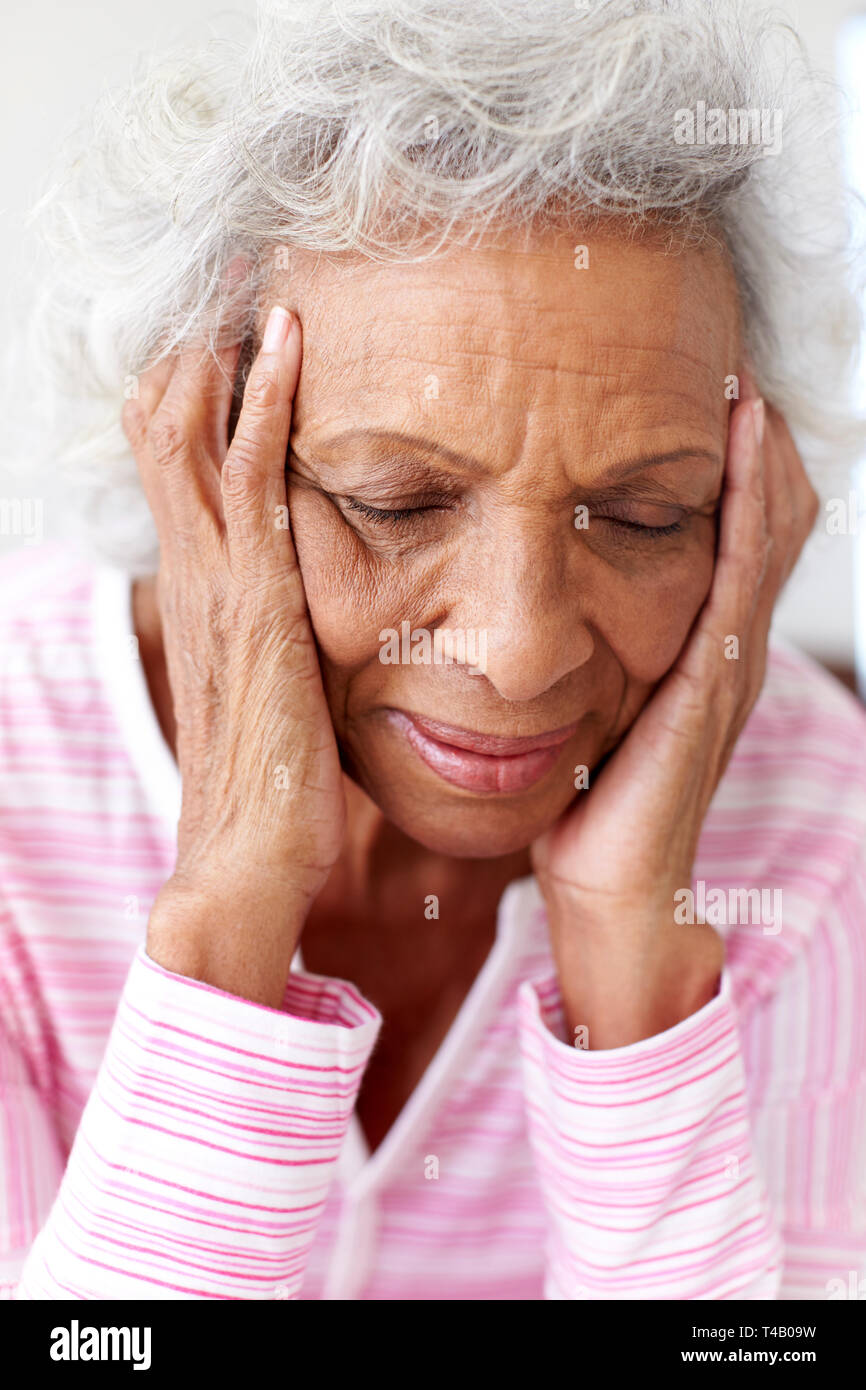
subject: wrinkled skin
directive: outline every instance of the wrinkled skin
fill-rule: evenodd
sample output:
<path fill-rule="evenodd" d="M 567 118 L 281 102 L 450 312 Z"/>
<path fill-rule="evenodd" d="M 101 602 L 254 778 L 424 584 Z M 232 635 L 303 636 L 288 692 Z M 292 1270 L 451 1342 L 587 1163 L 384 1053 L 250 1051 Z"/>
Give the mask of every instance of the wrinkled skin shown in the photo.
<path fill-rule="evenodd" d="M 304 328 L 304 358 L 293 423 L 290 489 L 292 528 L 318 644 L 333 725 L 355 776 L 390 821 L 416 840 L 445 855 L 501 855 L 526 845 L 550 825 L 574 797 L 574 765 L 593 766 L 620 738 L 679 651 L 710 585 L 729 407 L 723 383 L 739 366 L 738 318 L 731 272 L 718 252 L 660 255 L 657 239 L 642 244 L 593 233 L 588 270 L 573 268 L 572 238 L 559 231 L 515 254 L 513 246 L 464 252 L 426 265 L 377 265 L 303 256 L 274 281 L 275 298 L 298 308 Z M 581 721 L 552 774 L 523 794 L 483 799 L 448 786 L 412 757 L 382 715 L 389 705 L 483 733 L 529 735 Z M 379 632 L 405 620 L 413 627 L 487 629 L 486 676 L 459 666 L 382 665 Z M 373 440 L 329 443 L 341 431 L 367 428 L 421 436 L 475 459 L 476 468 Z M 399 521 L 371 521 L 339 500 L 346 495 L 381 510 L 436 504 L 442 508 Z M 621 523 L 682 527 L 669 537 L 642 533 Z M 574 506 L 590 505 L 594 520 L 584 531 L 574 527 Z M 625 473 L 639 459 L 671 453 L 678 459 Z"/>

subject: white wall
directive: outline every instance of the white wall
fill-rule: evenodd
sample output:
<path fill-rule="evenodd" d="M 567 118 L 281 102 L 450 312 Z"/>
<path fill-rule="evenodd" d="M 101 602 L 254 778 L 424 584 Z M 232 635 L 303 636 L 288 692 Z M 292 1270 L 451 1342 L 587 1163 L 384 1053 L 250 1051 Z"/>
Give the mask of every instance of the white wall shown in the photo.
<path fill-rule="evenodd" d="M 866 536 L 829 535 L 820 520 L 777 606 L 774 622 L 776 628 L 821 659 L 841 665 L 851 664 L 855 637 L 855 543 L 866 551 Z M 815 63 L 831 74 L 840 73 L 844 64 L 842 37 L 846 21 L 866 12 L 866 1 L 850 0 L 777 0 L 778 7 L 786 12 L 802 36 Z M 851 484 L 844 470 L 840 470 L 822 491 L 827 495 L 847 499 Z M 857 625 L 862 629 L 866 613 L 856 616 Z M 861 90 L 858 95 L 861 101 L 866 94 Z"/>
<path fill-rule="evenodd" d="M 254 10 L 254 0 L 238 0 L 229 8 L 215 8 L 206 0 L 114 0 L 69 4 L 67 0 L 32 0 L 27 6 L 19 3 L 4 21 L 5 41 L 0 69 L 5 111 L 2 124 L 3 216 L 0 225 L 0 259 L 5 271 L 0 300 L 0 331 L 5 342 L 14 333 L 20 310 L 14 299 L 17 270 L 28 258 L 25 212 L 38 191 L 40 177 L 58 143 L 105 86 L 119 84 L 138 54 L 176 41 L 198 43 L 213 34 L 236 33 Z M 849 663 L 853 645 L 853 539 L 817 530 L 777 609 L 777 627 L 823 660 Z M 857 0 L 783 0 L 778 7 L 788 11 L 819 65 L 834 72 L 836 35 L 843 20 L 866 7 Z M 26 495 L 26 486 L 0 475 L 0 496 Z M 846 497 L 849 481 L 841 473 L 829 491 Z M 21 543 L 17 538 L 0 536 L 0 550 Z M 46 535 L 53 533 L 49 504 L 45 516 Z"/>
<path fill-rule="evenodd" d="M 21 286 L 31 250 L 26 215 L 41 191 L 46 173 L 63 145 L 106 88 L 121 88 L 139 59 L 172 46 L 197 47 L 218 36 L 240 37 L 255 13 L 255 0 L 228 0 L 227 5 L 208 0 L 26 0 L 6 0 L 3 17 L 4 43 L 0 47 L 0 152 L 3 180 L 0 208 L 0 357 L 4 369 L 0 392 L 0 407 L 11 394 L 14 417 L 14 352 L 10 366 L 5 358 L 27 306 Z M 20 459 L 20 442 L 8 428 L 0 434 L 0 499 L 33 499 L 26 477 L 26 459 Z M 45 540 L 59 535 L 61 524 L 53 498 L 40 500 Z M 23 543 L 19 537 L 3 533 L 12 523 L 0 513 L 0 554 Z M 31 511 L 23 513 L 24 535 L 38 534 Z"/>

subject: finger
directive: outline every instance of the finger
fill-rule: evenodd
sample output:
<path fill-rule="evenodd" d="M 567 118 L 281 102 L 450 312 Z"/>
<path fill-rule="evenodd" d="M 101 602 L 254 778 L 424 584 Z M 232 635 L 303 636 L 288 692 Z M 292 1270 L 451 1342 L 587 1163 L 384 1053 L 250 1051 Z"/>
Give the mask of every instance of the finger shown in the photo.
<path fill-rule="evenodd" d="M 149 421 L 161 402 L 173 373 L 175 362 L 174 357 L 169 354 L 160 359 L 137 378 L 137 400 Z"/>
<path fill-rule="evenodd" d="M 228 423 L 241 344 L 236 332 L 226 338 L 224 329 L 218 329 L 219 343 L 197 339 L 182 346 L 175 358 L 175 367 L 159 406 L 184 426 L 190 436 L 203 441 L 221 469 L 227 448 Z M 234 257 L 221 275 L 221 310 L 226 313 L 237 298 L 238 288 L 246 283 L 247 264 L 242 257 Z"/>
<path fill-rule="evenodd" d="M 298 319 L 280 306 L 275 306 L 269 315 L 261 347 L 250 372 L 238 421 L 222 472 L 222 497 L 230 559 L 254 575 L 272 574 L 276 564 L 285 573 L 287 525 L 280 525 L 282 509 L 286 508 L 285 463 L 291 424 L 293 403 L 299 377 L 301 357 L 301 334 Z"/>
<path fill-rule="evenodd" d="M 198 441 L 219 472 L 226 453 L 228 422 L 237 362 L 240 351 L 239 342 L 214 349 L 200 341 L 184 347 L 178 354 L 176 369 L 170 380 L 155 417 L 168 418 L 178 424 L 189 439 Z"/>
<path fill-rule="evenodd" d="M 766 403 L 766 427 L 763 445 L 765 454 L 765 490 L 768 513 L 768 528 L 774 539 L 774 547 L 781 571 L 780 587 L 788 577 L 813 526 L 819 510 L 819 499 L 810 481 L 784 416 L 772 404 Z M 739 372 L 740 400 L 757 399 L 760 395 L 753 366 L 747 357 Z"/>
<path fill-rule="evenodd" d="M 178 352 L 167 352 L 143 372 L 129 378 L 135 389 L 129 394 L 127 415 L 139 428 L 151 419 L 161 404 L 178 365 Z M 245 277 L 245 262 L 240 258 L 235 258 L 224 273 L 223 282 L 227 296 L 234 294 L 237 286 Z M 234 382 L 232 368 L 237 364 L 238 344 L 226 344 L 226 351 L 220 350 L 216 355 L 219 363 L 229 375 L 229 386 Z M 145 422 L 139 422 L 142 414 Z M 225 448 L 220 456 L 224 458 Z"/>
<path fill-rule="evenodd" d="M 788 539 L 788 549 L 782 579 L 783 584 L 797 560 L 804 544 L 812 530 L 820 508 L 818 495 L 811 482 L 785 418 L 779 410 L 768 407 L 768 444 L 778 454 L 780 465 L 786 476 L 791 505 L 791 533 Z"/>
<path fill-rule="evenodd" d="M 220 469 L 225 452 L 234 368 L 240 345 L 224 348 L 215 353 L 198 342 L 181 350 L 174 360 L 174 367 L 160 404 L 146 425 L 137 457 L 144 487 L 158 526 L 163 544 L 176 537 L 200 537 L 222 528 Z"/>
<path fill-rule="evenodd" d="M 765 439 L 765 459 L 768 523 L 773 542 L 773 546 L 756 605 L 751 639 L 754 652 L 765 647 L 778 597 L 799 557 L 817 514 L 818 499 L 809 481 L 794 442 L 781 414 L 770 406 L 767 413 L 767 427 Z"/>
<path fill-rule="evenodd" d="M 126 401 L 121 413 L 122 427 L 132 449 L 145 495 L 157 526 L 161 544 L 169 524 L 159 474 L 153 459 L 149 434 L 152 418 L 164 395 L 176 367 L 176 357 L 169 354 L 138 377 L 138 393 Z"/>
<path fill-rule="evenodd" d="M 716 634 L 745 634 L 755 606 L 770 552 L 771 544 L 767 523 L 762 438 L 764 404 L 760 398 L 746 398 L 739 403 L 731 418 L 718 547 L 713 582 L 706 609 L 708 624 Z"/>
<path fill-rule="evenodd" d="M 739 400 L 741 401 L 761 399 L 761 393 L 758 387 L 754 369 L 748 357 L 746 357 L 739 370 Z"/>
<path fill-rule="evenodd" d="M 770 545 L 766 522 L 761 425 L 764 411 L 762 398 L 749 396 L 740 400 L 731 414 L 717 553 L 710 593 L 678 665 L 678 676 L 691 688 L 694 707 L 705 711 L 708 688 L 712 690 L 717 728 L 726 748 L 730 748 L 763 683 L 766 657 L 753 638 L 755 608 L 766 568 Z M 733 637 L 738 645 L 732 650 L 730 643 Z"/>
<path fill-rule="evenodd" d="M 228 432 L 235 378 L 241 346 L 229 323 L 217 332 L 220 340 L 215 347 L 199 339 L 162 358 L 142 379 L 138 405 L 128 409 L 123 423 L 135 451 L 146 493 L 157 520 L 188 528 L 200 521 L 204 510 L 221 525 L 220 471 L 228 446 Z M 222 273 L 220 305 L 224 312 L 237 308 L 238 297 L 247 284 L 247 265 L 242 257 L 235 257 Z"/>
<path fill-rule="evenodd" d="M 778 450 L 774 448 L 767 429 L 764 440 L 764 468 L 768 550 L 765 567 L 759 584 L 750 621 L 741 635 L 743 668 L 746 680 L 747 702 L 750 707 L 762 687 L 766 667 L 768 638 L 774 609 L 785 575 L 793 524 L 793 508 L 788 477 Z"/>
<path fill-rule="evenodd" d="M 132 378 L 135 389 L 126 399 L 121 411 L 121 425 L 136 457 L 146 446 L 146 436 L 150 421 L 166 390 L 175 366 L 175 360 L 171 355 L 162 358 L 145 371 Z"/>
<path fill-rule="evenodd" d="M 794 531 L 795 507 L 790 476 L 774 433 L 772 408 L 767 405 L 765 413 L 765 430 L 763 443 L 765 503 L 768 535 L 772 543 L 762 584 L 759 606 L 765 602 L 773 603 L 782 583 Z"/>

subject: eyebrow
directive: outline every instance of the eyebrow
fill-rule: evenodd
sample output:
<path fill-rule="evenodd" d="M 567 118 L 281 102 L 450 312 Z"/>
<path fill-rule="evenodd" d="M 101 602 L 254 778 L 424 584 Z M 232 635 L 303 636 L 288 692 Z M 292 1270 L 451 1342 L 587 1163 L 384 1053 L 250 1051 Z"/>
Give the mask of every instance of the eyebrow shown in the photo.
<path fill-rule="evenodd" d="M 353 427 L 327 438 L 323 447 L 342 447 L 361 440 L 383 446 L 374 450 L 376 462 L 385 462 L 397 450 L 410 450 L 418 454 L 436 454 L 453 467 L 481 475 L 488 475 L 491 470 L 475 458 L 422 437 L 374 427 Z M 723 461 L 719 453 L 705 447 L 694 445 L 673 450 L 651 453 L 629 461 L 612 470 L 617 479 L 623 479 L 638 471 L 671 463 L 700 460 L 718 469 Z"/>

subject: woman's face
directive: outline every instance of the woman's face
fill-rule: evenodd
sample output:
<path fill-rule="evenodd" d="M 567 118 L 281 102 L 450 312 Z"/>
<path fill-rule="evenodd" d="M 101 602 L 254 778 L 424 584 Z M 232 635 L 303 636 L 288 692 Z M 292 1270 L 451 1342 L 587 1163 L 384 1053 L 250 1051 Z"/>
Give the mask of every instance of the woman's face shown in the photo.
<path fill-rule="evenodd" d="M 576 767 L 592 767 L 619 741 L 679 652 L 711 583 L 731 392 L 725 380 L 740 369 L 735 283 L 725 258 L 715 249 L 666 254 L 661 240 L 629 240 L 593 230 L 510 240 L 414 265 L 292 253 L 291 269 L 274 273 L 272 293 L 300 313 L 304 344 L 289 460 L 290 516 L 336 732 L 348 770 L 390 821 L 414 839 L 446 855 L 489 857 L 524 848 L 574 800 Z M 455 730 L 507 740 L 553 734 L 543 749 L 481 743 L 460 752 L 439 725 L 451 726 L 450 738 L 473 743 Z M 433 645 L 436 628 L 455 633 L 452 663 Z M 588 266 L 574 252 L 587 244 Z"/>

